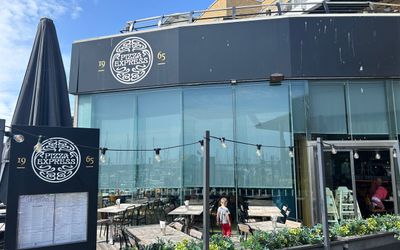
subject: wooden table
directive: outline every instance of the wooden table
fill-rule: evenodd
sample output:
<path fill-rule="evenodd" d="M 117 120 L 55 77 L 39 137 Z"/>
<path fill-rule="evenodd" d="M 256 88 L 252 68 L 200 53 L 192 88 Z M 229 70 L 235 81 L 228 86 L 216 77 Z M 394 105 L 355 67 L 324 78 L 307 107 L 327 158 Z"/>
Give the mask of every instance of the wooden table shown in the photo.
<path fill-rule="evenodd" d="M 170 241 L 175 243 L 180 242 L 184 240 L 194 240 L 196 239 L 188 235 L 169 226 L 166 226 L 166 234 L 164 235 L 162 234 L 161 229 L 159 224 L 151 224 L 153 225 L 148 225 L 131 227 L 127 227 L 126 230 L 129 233 L 137 240 L 139 244 L 145 246 L 157 242 L 158 238 L 164 241 Z"/>
<path fill-rule="evenodd" d="M 263 221 L 259 222 L 245 223 L 248 225 L 254 230 L 267 231 L 274 231 L 274 227 L 273 226 L 272 221 Z M 277 222 L 277 226 L 276 229 L 290 228 L 287 225 L 280 223 Z"/>
<path fill-rule="evenodd" d="M 281 215 L 281 211 L 278 207 L 274 206 L 249 206 L 248 212 L 248 216 L 251 217 L 273 217 L 271 216 L 283 217 L 282 213 Z"/>
<path fill-rule="evenodd" d="M 143 204 L 127 203 L 121 203 L 118 207 L 118 205 L 109 206 L 109 207 L 100 208 L 97 210 L 99 213 L 116 214 L 124 212 L 127 208 L 132 206 L 137 207 L 142 205 Z"/>
<path fill-rule="evenodd" d="M 119 205 L 115 205 L 98 209 L 97 211 L 100 213 L 106 213 L 110 219 L 111 220 L 110 227 L 113 225 L 113 220 L 114 216 L 125 211 L 127 208 L 132 206 L 137 207 L 142 205 L 143 204 L 127 203 L 122 203 Z M 109 243 L 112 244 L 113 244 L 113 231 L 111 227 L 110 229 L 111 235 Z M 106 236 L 106 241 L 108 241 L 108 233 Z"/>
<path fill-rule="evenodd" d="M 201 215 L 203 212 L 203 206 L 201 205 L 189 205 L 187 209 L 185 205 L 178 207 L 172 211 L 167 214 L 170 215 L 180 215 L 185 217 L 185 231 L 187 234 L 189 230 L 189 226 L 190 216 Z"/>

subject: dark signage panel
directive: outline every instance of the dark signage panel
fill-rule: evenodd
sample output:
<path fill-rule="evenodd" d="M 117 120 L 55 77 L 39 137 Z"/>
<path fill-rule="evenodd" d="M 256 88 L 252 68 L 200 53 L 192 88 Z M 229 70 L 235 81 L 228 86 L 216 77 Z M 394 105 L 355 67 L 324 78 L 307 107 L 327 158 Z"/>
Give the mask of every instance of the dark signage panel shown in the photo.
<path fill-rule="evenodd" d="M 97 202 L 98 182 L 98 165 L 99 129 L 46 127 L 12 126 L 13 135 L 23 135 L 24 141 L 19 143 L 12 139 L 11 146 L 9 180 L 6 221 L 5 249 L 59 249 L 63 250 L 76 249 L 96 249 L 96 241 Z"/>
<path fill-rule="evenodd" d="M 249 80 L 268 79 L 272 73 L 282 73 L 286 79 L 313 78 L 362 77 L 384 78 L 400 76 L 400 53 L 398 44 L 400 43 L 400 16 L 364 15 L 336 15 L 300 15 L 288 17 L 272 18 L 260 20 L 251 19 L 204 24 L 196 24 L 137 32 L 73 43 L 69 92 L 73 94 L 78 94 L 133 89 L 137 89 L 183 85 Z"/>

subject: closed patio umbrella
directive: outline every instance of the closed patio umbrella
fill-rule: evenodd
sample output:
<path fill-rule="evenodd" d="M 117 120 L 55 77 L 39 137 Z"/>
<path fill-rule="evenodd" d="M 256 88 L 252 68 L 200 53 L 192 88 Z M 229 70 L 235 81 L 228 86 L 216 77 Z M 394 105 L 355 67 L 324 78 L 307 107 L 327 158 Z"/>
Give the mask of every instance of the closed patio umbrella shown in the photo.
<path fill-rule="evenodd" d="M 40 21 L 27 68 L 21 88 L 11 124 L 16 125 L 49 126 L 72 127 L 72 121 L 69 102 L 66 77 L 56 32 L 52 19 L 42 18 Z M 0 201 L 6 203 L 8 180 L 8 167 L 10 139 L 8 139 L 4 148 L 2 158 L 0 172 Z"/>

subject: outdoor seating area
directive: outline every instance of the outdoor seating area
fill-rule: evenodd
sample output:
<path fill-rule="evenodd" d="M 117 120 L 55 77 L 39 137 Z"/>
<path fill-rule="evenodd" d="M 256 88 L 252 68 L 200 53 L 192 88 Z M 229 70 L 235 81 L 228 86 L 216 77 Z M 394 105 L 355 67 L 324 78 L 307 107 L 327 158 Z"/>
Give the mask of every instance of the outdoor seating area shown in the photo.
<path fill-rule="evenodd" d="M 202 201 L 197 199 L 194 201 L 186 200 L 182 206 L 175 206 L 175 200 L 161 199 L 133 199 L 126 200 L 130 203 L 121 203 L 117 198 L 112 205 L 98 209 L 98 226 L 97 230 L 98 234 L 97 241 L 99 246 L 103 246 L 108 245 L 112 248 L 134 247 L 141 248 L 155 243 L 161 240 L 176 243 L 186 240 L 191 241 L 203 240 L 203 223 L 202 219 L 203 209 L 203 205 L 199 205 Z M 281 209 L 273 205 L 271 206 L 247 206 L 244 212 L 247 214 L 245 221 L 237 223 L 235 218 L 235 214 L 231 215 L 233 219 L 232 228 L 233 233 L 232 236 L 237 242 L 245 236 L 251 235 L 254 231 L 262 231 L 269 232 L 286 228 L 299 228 L 301 223 L 287 219 L 287 207 L 283 206 Z M 211 213 L 210 218 L 214 225 L 210 225 L 211 235 L 216 234 L 221 234 L 215 222 L 215 215 Z M 210 212 L 218 203 L 219 199 L 210 201 Z"/>

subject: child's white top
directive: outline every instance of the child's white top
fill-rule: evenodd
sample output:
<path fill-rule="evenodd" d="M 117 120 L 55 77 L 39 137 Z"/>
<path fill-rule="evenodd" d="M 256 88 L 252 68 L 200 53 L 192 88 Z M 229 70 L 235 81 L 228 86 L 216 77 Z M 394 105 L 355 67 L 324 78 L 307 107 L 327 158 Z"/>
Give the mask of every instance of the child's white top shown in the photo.
<path fill-rule="evenodd" d="M 217 212 L 219 213 L 219 219 L 221 224 L 228 224 L 229 222 L 229 217 L 228 217 L 230 213 L 228 208 L 227 207 L 223 207 L 221 206 L 219 207 Z"/>

